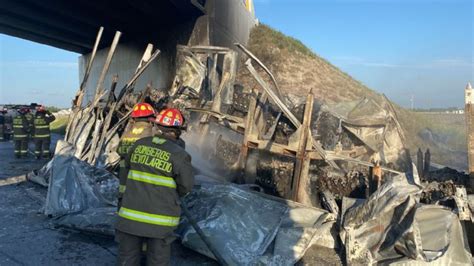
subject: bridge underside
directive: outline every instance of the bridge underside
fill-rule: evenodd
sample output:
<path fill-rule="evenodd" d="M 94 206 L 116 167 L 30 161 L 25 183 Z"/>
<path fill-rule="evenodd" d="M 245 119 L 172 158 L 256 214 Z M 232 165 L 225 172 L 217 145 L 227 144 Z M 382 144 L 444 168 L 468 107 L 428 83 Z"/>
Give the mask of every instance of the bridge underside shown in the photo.
<path fill-rule="evenodd" d="M 129 40 L 146 43 L 151 42 L 159 42 L 161 38 L 168 38 L 170 28 L 176 28 L 176 25 L 193 22 L 204 12 L 189 0 L 96 0 L 92 1 L 86 0 L 3 0 L 0 6 L 0 32 L 9 35 L 83 54 L 87 54 L 91 51 L 99 27 L 104 25 L 105 29 L 101 44 L 101 48 L 110 45 L 114 33 L 117 29 L 123 33 L 122 42 Z M 203 3 L 206 1 L 198 0 L 194 2 Z"/>

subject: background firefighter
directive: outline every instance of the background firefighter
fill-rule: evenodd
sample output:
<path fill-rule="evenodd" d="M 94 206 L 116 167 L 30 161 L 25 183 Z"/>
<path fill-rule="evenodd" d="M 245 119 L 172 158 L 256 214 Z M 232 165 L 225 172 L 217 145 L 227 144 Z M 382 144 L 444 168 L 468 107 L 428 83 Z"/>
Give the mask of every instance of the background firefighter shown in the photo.
<path fill-rule="evenodd" d="M 13 136 L 14 142 L 14 152 L 16 157 L 18 158 L 27 156 L 28 146 L 28 137 L 30 130 L 30 126 L 28 121 L 25 115 L 29 112 L 29 108 L 22 108 L 18 110 L 18 115 L 14 117 L 13 122 L 14 138 Z"/>
<path fill-rule="evenodd" d="M 35 146 L 35 156 L 39 159 L 43 157 L 48 159 L 50 156 L 50 146 L 51 138 L 50 127 L 50 123 L 55 120 L 55 116 L 45 109 L 44 106 L 39 106 L 33 121 L 33 135 Z"/>
<path fill-rule="evenodd" d="M 119 213 L 119 218 L 116 226 L 119 245 L 119 254 L 118 259 L 119 265 L 139 265 L 142 245 L 145 241 L 148 245 L 146 256 L 148 265 L 170 265 L 170 246 L 174 238 L 174 231 L 179 223 L 181 210 L 179 203 L 179 197 L 184 196 L 191 191 L 194 181 L 193 169 L 191 163 L 191 156 L 177 143 L 184 120 L 180 112 L 175 109 L 167 109 L 160 112 L 156 119 L 156 129 L 154 136 L 140 139 L 131 147 L 124 164 L 128 172 L 126 186 L 127 186 Z"/>
<path fill-rule="evenodd" d="M 139 103 L 134 106 L 131 116 L 132 118 L 131 125 L 123 134 L 120 141 L 117 151 L 121 158 L 120 162 L 119 175 L 119 192 L 118 207 L 120 208 L 124 192 L 126 188 L 126 183 L 128 171 L 125 167 L 125 158 L 128 153 L 131 146 L 139 139 L 146 137 L 152 136 L 152 131 L 153 125 L 150 123 L 149 118 L 154 118 L 155 112 L 153 108 L 150 104 L 146 103 Z"/>
<path fill-rule="evenodd" d="M 33 136 L 34 122 L 34 118 L 35 116 L 31 113 L 31 109 L 29 108 L 25 108 L 26 110 L 25 117 L 28 123 L 28 135 L 27 140 L 29 141 Z"/>
<path fill-rule="evenodd" d="M 6 112 L 2 107 L 0 110 L 0 141 L 4 141 L 5 129 L 5 116 Z"/>
<path fill-rule="evenodd" d="M 4 108 L 4 128 L 3 126 L 4 131 L 4 135 L 3 136 L 5 141 L 7 141 L 11 139 L 13 135 L 13 120 L 12 116 L 9 112 L 8 109 Z"/>

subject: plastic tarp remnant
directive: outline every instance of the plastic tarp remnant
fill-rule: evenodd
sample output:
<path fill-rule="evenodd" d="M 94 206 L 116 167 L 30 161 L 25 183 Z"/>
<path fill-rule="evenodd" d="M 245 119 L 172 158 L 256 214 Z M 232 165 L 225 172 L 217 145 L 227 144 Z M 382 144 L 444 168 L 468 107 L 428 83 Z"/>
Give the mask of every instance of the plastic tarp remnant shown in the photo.
<path fill-rule="evenodd" d="M 94 167 L 85 162 L 80 160 L 73 156 L 66 156 L 61 155 L 53 157 L 51 170 L 52 174 L 49 180 L 49 187 L 44 210 L 46 215 L 57 216 L 80 212 L 90 208 L 110 207 L 117 204 L 118 183 L 118 179 L 108 171 Z"/>
<path fill-rule="evenodd" d="M 331 234 L 329 229 L 332 228 L 335 222 L 335 216 L 323 210 L 299 205 L 292 204 L 289 208 L 288 214 L 283 217 L 282 223 L 275 238 L 273 246 L 269 248 L 266 255 L 259 260 L 264 265 L 293 265 L 299 261 L 310 247 L 314 245 L 321 247 L 332 248 L 336 248 L 336 235 Z"/>
<path fill-rule="evenodd" d="M 76 151 L 72 145 L 64 141 L 58 141 L 53 159 L 46 164 L 43 168 L 28 175 L 29 180 L 48 188 L 44 209 L 45 214 L 54 217 L 52 222 L 56 225 L 97 233 L 110 235 L 114 235 L 114 226 L 116 219 L 116 212 L 118 189 L 118 178 L 104 169 L 96 167 L 78 159 L 74 155 Z"/>
<path fill-rule="evenodd" d="M 314 238 L 323 231 L 322 226 L 335 222 L 335 217 L 326 211 L 297 204 L 293 202 L 287 202 L 266 197 L 259 193 L 243 190 L 233 185 L 216 185 L 206 184 L 195 190 L 185 198 L 184 202 L 192 213 L 193 217 L 206 235 L 210 237 L 212 243 L 226 261 L 232 265 L 251 265 L 260 264 L 283 265 L 291 265 L 297 262 L 311 245 Z M 179 230 L 184 245 L 206 256 L 213 258 L 211 253 L 197 234 L 184 218 Z M 324 243 L 329 246 L 334 246 L 335 241 L 333 237 L 331 241 Z"/>
<path fill-rule="evenodd" d="M 69 214 L 57 218 L 53 220 L 53 224 L 57 225 L 89 232 L 107 235 L 114 235 L 114 225 L 116 224 L 117 216 L 117 207 L 101 207 L 99 208 L 90 208 L 78 213 Z"/>
<path fill-rule="evenodd" d="M 210 237 L 217 250 L 227 261 L 236 265 L 249 265 L 256 261 L 266 250 L 276 235 L 281 224 L 283 215 L 287 214 L 288 208 L 281 204 L 276 204 L 270 200 L 261 198 L 250 192 L 242 190 L 230 185 L 216 185 L 214 186 L 203 186 L 199 189 L 195 189 L 192 193 L 185 198 L 185 203 L 204 233 Z M 209 257 L 213 257 L 202 240 L 189 225 L 181 232 L 183 244 Z"/>
<path fill-rule="evenodd" d="M 51 160 L 38 171 L 34 171 L 28 174 L 28 180 L 29 180 L 42 186 L 47 187 L 49 186 L 49 181 L 51 177 L 52 173 L 52 168 L 55 157 L 54 156 L 52 160 Z M 74 148 L 71 144 L 67 142 L 62 140 L 58 140 L 56 144 L 55 152 L 55 156 L 63 155 L 64 156 L 73 156 L 75 152 Z"/>

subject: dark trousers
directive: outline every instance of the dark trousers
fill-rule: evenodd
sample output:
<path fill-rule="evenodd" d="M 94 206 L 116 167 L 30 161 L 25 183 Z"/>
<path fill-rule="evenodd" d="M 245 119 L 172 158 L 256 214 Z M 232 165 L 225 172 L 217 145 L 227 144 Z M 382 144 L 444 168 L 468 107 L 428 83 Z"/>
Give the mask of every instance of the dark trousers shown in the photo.
<path fill-rule="evenodd" d="M 24 138 L 26 139 L 15 139 L 14 142 L 14 152 L 16 157 L 27 157 L 28 145 L 28 139 Z"/>
<path fill-rule="evenodd" d="M 171 247 L 171 241 L 165 239 L 151 238 L 147 238 L 129 234 L 127 233 L 116 230 L 116 239 L 119 243 L 118 265 L 125 266 L 131 266 L 140 265 L 143 243 L 147 243 L 146 258 L 146 265 L 170 265 Z"/>
<path fill-rule="evenodd" d="M 43 157 L 45 158 L 49 158 L 50 156 L 50 139 L 48 138 L 36 138 L 34 139 L 35 145 L 35 156 L 39 158 Z"/>

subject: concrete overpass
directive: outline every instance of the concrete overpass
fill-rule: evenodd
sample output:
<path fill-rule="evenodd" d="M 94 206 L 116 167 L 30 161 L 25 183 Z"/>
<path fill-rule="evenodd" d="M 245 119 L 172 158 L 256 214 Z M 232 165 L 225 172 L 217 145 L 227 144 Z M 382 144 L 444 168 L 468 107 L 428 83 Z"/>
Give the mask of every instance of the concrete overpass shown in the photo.
<path fill-rule="evenodd" d="M 0 33 L 10 35 L 82 54 L 79 58 L 79 81 L 81 78 L 99 27 L 104 25 L 105 29 L 100 48 L 108 47 L 112 40 L 114 32 L 118 30 L 123 33 L 104 86 L 108 88 L 112 75 L 119 74 L 119 88 L 132 75 L 142 55 L 147 43 L 152 43 L 163 52 L 160 57 L 143 75 L 137 83 L 137 89 L 143 88 L 151 80 L 155 87 L 167 87 L 171 81 L 174 67 L 175 48 L 177 44 L 202 45 L 214 45 L 231 47 L 234 42 L 247 43 L 250 30 L 256 23 L 251 0 L 92 0 L 0 0 Z M 100 70 L 104 62 L 107 49 L 98 50 L 96 60 L 87 87 L 87 95 L 93 94 Z"/>

